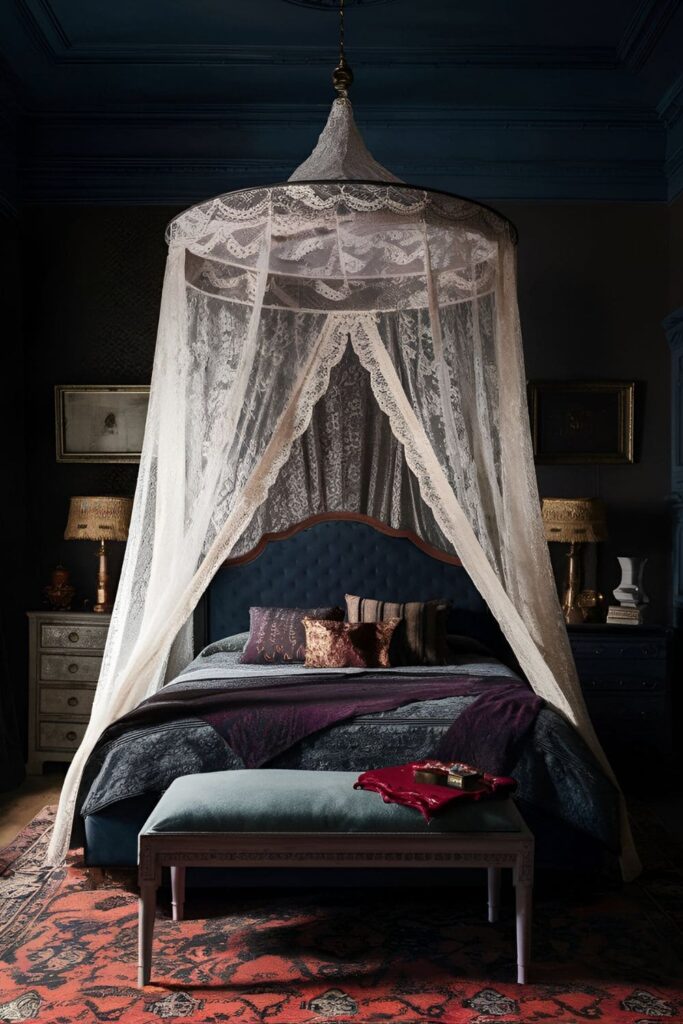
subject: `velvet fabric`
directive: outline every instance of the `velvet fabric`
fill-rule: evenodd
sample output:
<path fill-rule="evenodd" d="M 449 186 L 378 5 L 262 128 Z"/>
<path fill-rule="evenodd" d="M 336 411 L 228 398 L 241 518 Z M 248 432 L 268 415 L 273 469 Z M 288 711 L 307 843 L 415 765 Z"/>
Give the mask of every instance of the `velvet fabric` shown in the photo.
<path fill-rule="evenodd" d="M 467 791 L 443 785 L 416 782 L 414 778 L 415 770 L 431 762 L 412 762 L 404 765 L 372 770 L 362 773 L 354 784 L 354 788 L 378 793 L 386 803 L 400 805 L 418 810 L 426 821 L 447 809 L 473 802 L 503 798 L 513 793 L 516 787 L 516 781 L 509 777 L 495 777 L 485 772 L 481 788 L 474 791 Z M 485 815 L 479 828 L 488 830 Z M 472 830 L 477 831 L 475 818 L 475 825 Z"/>
<path fill-rule="evenodd" d="M 185 776 L 176 779 L 160 798 L 141 830 L 145 833 L 181 832 L 215 833 L 264 832 L 309 833 L 426 832 L 426 826 L 419 816 L 395 800 L 388 806 L 370 794 L 370 786 L 358 786 L 358 773 L 337 771 L 319 772 L 273 769 L 267 771 L 244 769 Z M 516 831 L 516 824 L 507 813 L 508 803 L 499 800 L 481 809 L 465 802 L 454 813 L 441 815 L 431 831 L 441 832 L 478 831 Z M 387 772 L 400 773 L 401 769 L 386 769 Z"/>
<path fill-rule="evenodd" d="M 267 664 L 305 661 L 306 635 L 302 619 L 306 617 L 323 620 L 344 620 L 344 610 L 339 607 L 300 608 L 250 607 L 250 634 L 239 661 L 246 664 Z"/>
<path fill-rule="evenodd" d="M 387 668 L 391 666 L 390 647 L 397 628 L 402 620 L 395 618 L 380 622 L 356 623 L 337 622 L 304 617 L 303 622 L 306 634 L 305 667 L 310 668 L 342 668 L 346 667 L 369 668 Z"/>
<path fill-rule="evenodd" d="M 440 743 L 436 756 L 444 760 L 458 760 L 463 761 L 495 776 L 508 776 L 519 759 L 525 743 L 545 702 L 530 689 L 509 680 L 504 684 L 482 694 L 479 699 L 464 710 L 452 724 Z"/>

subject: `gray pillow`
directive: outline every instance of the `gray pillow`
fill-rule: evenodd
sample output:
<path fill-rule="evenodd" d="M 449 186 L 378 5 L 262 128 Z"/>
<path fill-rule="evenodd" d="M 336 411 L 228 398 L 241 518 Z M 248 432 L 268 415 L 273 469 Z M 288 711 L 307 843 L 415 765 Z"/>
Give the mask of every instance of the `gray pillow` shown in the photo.
<path fill-rule="evenodd" d="M 250 633 L 247 631 L 228 636 L 210 644 L 201 651 L 201 657 L 206 657 L 218 653 L 227 653 L 242 652 L 247 642 Z"/>

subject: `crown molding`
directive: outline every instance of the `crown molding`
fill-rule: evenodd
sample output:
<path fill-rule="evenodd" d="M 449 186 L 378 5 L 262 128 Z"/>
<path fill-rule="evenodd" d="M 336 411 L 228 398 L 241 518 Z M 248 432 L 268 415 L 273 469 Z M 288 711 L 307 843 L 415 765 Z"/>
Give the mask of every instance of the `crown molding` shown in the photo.
<path fill-rule="evenodd" d="M 7 220 L 19 220 L 20 212 L 18 205 L 7 195 L 0 190 L 0 218 L 3 218 Z"/>
<path fill-rule="evenodd" d="M 293 45 L 253 46 L 215 43 L 199 44 L 156 44 L 88 46 L 74 46 L 49 0 L 15 0 L 24 25 L 39 50 L 54 63 L 63 65 L 86 64 L 136 64 L 261 66 L 335 66 L 339 51 L 333 46 L 325 47 Z M 612 48 L 601 46 L 551 46 L 465 45 L 448 47 L 354 47 L 353 60 L 354 67 L 368 66 L 379 67 L 404 66 L 452 67 L 459 66 L 572 69 L 615 69 L 618 65 L 618 56 Z"/>
<path fill-rule="evenodd" d="M 674 128 L 683 116 L 683 72 L 665 92 L 657 106 L 657 112 L 662 121 L 666 124 L 669 129 Z"/>
<path fill-rule="evenodd" d="M 667 159 L 665 163 L 665 168 L 668 185 L 668 198 L 669 202 L 675 201 L 683 192 L 683 142 Z"/>
<path fill-rule="evenodd" d="M 164 205 L 195 202 L 208 196 L 251 185 L 257 186 L 286 180 L 293 167 L 279 161 L 260 159 L 125 158 L 108 156 L 88 158 L 33 159 L 23 168 L 24 202 L 37 203 Z M 644 201 L 666 201 L 666 184 L 661 163 L 653 160 L 624 161 L 619 159 L 594 161 L 542 160 L 444 160 L 398 164 L 394 169 L 404 180 L 472 195 L 479 198 L 545 200 Z"/>
<path fill-rule="evenodd" d="M 546 108 L 454 107 L 431 105 L 409 107 L 389 105 L 368 105 L 357 108 L 357 120 L 360 125 L 436 126 L 506 130 L 565 130 L 569 128 L 604 130 L 629 130 L 661 132 L 662 123 L 654 111 L 638 107 L 591 107 L 581 106 L 550 110 Z M 329 114 L 329 104 L 253 104 L 231 105 L 201 104 L 195 106 L 177 105 L 172 108 L 114 108 L 30 113 L 28 117 L 29 123 L 35 128 L 52 125 L 63 127 L 93 127 L 111 125 L 134 128 L 207 122 L 226 127 L 237 126 L 271 126 L 279 128 L 294 125 L 320 129 Z"/>
<path fill-rule="evenodd" d="M 23 87 L 19 79 L 0 54 L 0 118 L 7 120 L 13 120 L 27 113 L 23 97 Z"/>
<path fill-rule="evenodd" d="M 637 72 L 645 65 L 655 50 L 669 22 L 680 6 L 680 0 L 641 0 L 627 26 L 617 47 L 618 60 L 632 71 Z"/>

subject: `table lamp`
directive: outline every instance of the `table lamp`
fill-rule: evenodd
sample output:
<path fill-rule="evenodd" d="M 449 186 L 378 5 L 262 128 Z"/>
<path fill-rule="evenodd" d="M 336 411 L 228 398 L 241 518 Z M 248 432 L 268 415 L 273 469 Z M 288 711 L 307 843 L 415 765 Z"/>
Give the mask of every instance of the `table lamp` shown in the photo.
<path fill-rule="evenodd" d="M 542 515 L 545 531 L 546 541 L 551 542 L 569 543 L 569 550 L 567 556 L 567 572 L 562 601 L 562 608 L 565 620 L 569 625 L 584 622 L 582 611 L 578 605 L 578 597 L 581 590 L 581 553 L 583 544 L 602 541 L 607 538 L 605 505 L 598 499 L 572 499 L 544 498 L 542 504 Z"/>
<path fill-rule="evenodd" d="M 89 497 L 77 496 L 71 498 L 67 524 L 64 536 L 65 540 L 86 540 L 99 541 L 98 551 L 97 600 L 92 610 L 96 613 L 107 613 L 111 611 L 113 603 L 110 591 L 105 541 L 127 541 L 133 499 L 120 497 Z"/>

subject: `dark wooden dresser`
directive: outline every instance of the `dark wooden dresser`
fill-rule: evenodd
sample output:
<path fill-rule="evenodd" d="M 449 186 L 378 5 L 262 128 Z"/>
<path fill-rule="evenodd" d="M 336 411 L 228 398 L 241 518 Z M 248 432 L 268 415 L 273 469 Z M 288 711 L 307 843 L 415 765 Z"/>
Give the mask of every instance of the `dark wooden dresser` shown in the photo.
<path fill-rule="evenodd" d="M 585 699 L 596 730 L 608 756 L 618 768 L 635 778 L 641 771 L 635 763 L 635 759 L 655 758 L 658 762 L 667 761 L 673 752 L 672 685 L 674 666 L 674 630 L 656 626 L 618 626 L 601 624 L 569 626 L 568 631 Z"/>

